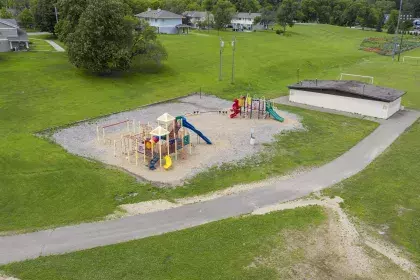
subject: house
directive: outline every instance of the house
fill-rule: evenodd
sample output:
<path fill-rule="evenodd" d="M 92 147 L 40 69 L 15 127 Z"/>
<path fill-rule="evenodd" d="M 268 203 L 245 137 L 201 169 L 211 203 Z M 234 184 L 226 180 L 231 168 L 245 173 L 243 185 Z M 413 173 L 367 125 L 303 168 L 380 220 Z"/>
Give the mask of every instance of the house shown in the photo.
<path fill-rule="evenodd" d="M 257 16 L 261 17 L 261 13 L 246 13 L 240 12 L 235 14 L 232 18 L 231 23 L 233 31 L 240 31 L 249 30 L 249 31 L 257 29 L 263 29 L 263 25 L 259 24 L 254 24 L 254 20 Z"/>
<path fill-rule="evenodd" d="M 183 32 L 190 27 L 181 23 L 184 16 L 173 13 L 169 11 L 159 9 L 155 10 L 151 10 L 150 7 L 148 10 L 142 13 L 135 15 L 138 18 L 146 20 L 150 26 L 156 27 L 158 33 L 171 34 L 175 34 L 181 31 Z"/>
<path fill-rule="evenodd" d="M 377 118 L 387 119 L 401 109 L 401 98 L 405 92 L 389 88 L 382 87 L 356 81 L 340 80 L 306 80 L 289 86 L 289 101 L 309 105 L 330 109 L 369 116 Z"/>
<path fill-rule="evenodd" d="M 211 13 L 203 11 L 187 11 L 182 14 L 188 20 L 192 27 L 196 28 L 200 27 L 197 25 L 201 22 L 206 22 L 208 17 L 209 19 L 209 21 L 212 22 L 214 21 L 214 17 Z"/>
<path fill-rule="evenodd" d="M 0 19 L 0 52 L 7 52 L 13 50 L 18 50 L 29 49 L 29 42 L 28 38 L 27 33 L 18 26 L 16 20 L 12 19 Z"/>

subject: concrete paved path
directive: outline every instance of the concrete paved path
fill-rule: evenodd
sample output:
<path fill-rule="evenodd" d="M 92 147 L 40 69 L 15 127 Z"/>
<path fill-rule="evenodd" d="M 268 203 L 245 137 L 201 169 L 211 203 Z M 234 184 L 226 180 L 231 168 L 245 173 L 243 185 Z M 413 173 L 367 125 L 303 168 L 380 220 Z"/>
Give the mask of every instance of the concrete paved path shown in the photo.
<path fill-rule="evenodd" d="M 393 143 L 396 138 L 415 122 L 420 115 L 420 112 L 412 111 L 401 111 L 388 120 L 382 123 L 377 129 L 342 156 L 323 166 L 307 172 L 296 178 L 280 181 L 275 184 L 228 196 L 200 203 L 188 205 L 168 210 L 124 218 L 116 220 L 82 224 L 20 235 L 0 237 L 0 264 L 34 258 L 44 255 L 59 254 L 122 242 L 146 237 L 187 228 L 226 218 L 248 213 L 260 207 L 301 197 L 334 184 L 357 173 L 363 169 L 388 147 Z"/>
<path fill-rule="evenodd" d="M 59 45 L 53 41 L 51 40 L 46 40 L 46 42 L 50 44 L 57 52 L 65 52 L 65 50 Z"/>

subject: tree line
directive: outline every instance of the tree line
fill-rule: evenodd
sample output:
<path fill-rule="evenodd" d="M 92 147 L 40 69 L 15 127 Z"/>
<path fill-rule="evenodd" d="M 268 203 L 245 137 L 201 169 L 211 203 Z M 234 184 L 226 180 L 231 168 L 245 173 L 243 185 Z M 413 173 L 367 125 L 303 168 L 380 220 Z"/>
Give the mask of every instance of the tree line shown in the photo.
<path fill-rule="evenodd" d="M 352 26 L 359 25 L 363 28 L 368 27 L 381 31 L 385 23 L 385 15 L 390 15 L 391 22 L 386 27 L 391 34 L 395 31 L 395 17 L 399 6 L 400 0 L 282 0 L 162 0 L 121 0 L 130 10 L 133 15 L 145 11 L 149 8 L 156 9 L 161 8 L 179 14 L 188 11 L 207 11 L 214 14 L 214 24 L 216 28 L 224 28 L 230 21 L 235 12 L 259 12 L 263 14 L 256 21 L 266 24 L 278 23 L 284 28 L 296 21 L 305 22 L 313 22 L 344 26 Z M 56 18 L 52 10 L 44 11 L 51 7 L 60 5 L 61 0 L 0 0 L 0 18 L 17 18 L 23 27 L 34 27 L 53 32 Z M 420 17 L 420 0 L 404 0 L 403 13 L 412 15 L 414 17 Z M 15 14 L 10 13 L 10 7 Z"/>

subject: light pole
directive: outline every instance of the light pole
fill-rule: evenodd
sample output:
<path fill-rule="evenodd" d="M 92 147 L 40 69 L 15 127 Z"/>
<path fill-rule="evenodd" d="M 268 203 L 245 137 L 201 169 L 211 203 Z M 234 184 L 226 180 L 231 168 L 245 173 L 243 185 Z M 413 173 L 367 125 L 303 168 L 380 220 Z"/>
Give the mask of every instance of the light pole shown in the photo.
<path fill-rule="evenodd" d="M 394 43 L 392 55 L 392 59 L 394 62 L 395 53 L 396 51 L 396 47 L 398 39 L 398 34 L 400 21 L 402 8 L 403 0 L 400 0 L 399 14 L 398 17 L 397 25 L 394 39 Z"/>
<path fill-rule="evenodd" d="M 222 55 L 224 46 L 224 42 L 221 38 L 220 36 L 220 51 L 219 49 L 220 57 L 220 61 L 219 76 L 219 81 L 223 80 L 222 79 Z"/>
<path fill-rule="evenodd" d="M 232 42 L 231 41 L 232 47 L 232 71 L 231 82 L 233 85 L 234 81 L 234 72 L 235 58 L 236 42 L 236 36 L 234 36 Z"/>

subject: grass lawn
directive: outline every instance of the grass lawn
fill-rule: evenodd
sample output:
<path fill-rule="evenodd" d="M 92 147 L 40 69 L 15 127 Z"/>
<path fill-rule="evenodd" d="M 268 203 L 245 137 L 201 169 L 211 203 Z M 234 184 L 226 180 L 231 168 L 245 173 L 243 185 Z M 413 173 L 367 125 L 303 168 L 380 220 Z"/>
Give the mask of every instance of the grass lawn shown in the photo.
<path fill-rule="evenodd" d="M 52 52 L 56 50 L 47 42 L 43 39 L 36 37 L 29 37 L 30 43 L 30 45 L 29 46 L 31 51 L 44 52 Z"/>
<path fill-rule="evenodd" d="M 418 121 L 413 127 L 400 137 L 390 148 L 363 171 L 349 179 L 326 191 L 327 194 L 340 195 L 345 201 L 343 205 L 346 210 L 368 224 L 385 233 L 385 237 L 400 245 L 404 246 L 413 255 L 416 262 L 420 265 L 420 161 L 420 122 Z"/>
<path fill-rule="evenodd" d="M 137 183 L 133 178 L 123 172 L 107 169 L 104 165 L 68 154 L 59 146 L 34 136 L 35 132 L 85 119 L 140 106 L 148 103 L 183 95 L 200 89 L 229 99 L 244 93 L 246 88 L 270 98 L 286 93 L 286 85 L 296 81 L 297 68 L 300 68 L 300 78 L 315 78 L 330 73 L 339 73 L 343 69 L 362 61 L 377 59 L 377 55 L 357 50 L 361 40 L 376 33 L 324 25 L 295 26 L 290 37 L 265 32 L 249 33 L 220 33 L 226 41 L 237 35 L 235 85 L 229 84 L 231 49 L 226 46 L 224 54 L 223 82 L 218 82 L 218 38 L 216 33 L 184 36 L 160 36 L 169 53 L 169 59 L 159 71 L 141 72 L 134 68 L 130 73 L 104 77 L 94 76 L 73 68 L 68 62 L 65 53 L 33 52 L 0 54 L 0 151 L 0 231 L 26 230 L 98 219 L 112 212 L 119 203 L 132 202 L 133 197 L 117 202 L 116 197 L 125 197 L 128 192 L 137 192 L 136 201 L 165 197 L 169 198 L 201 193 L 228 186 L 241 181 L 254 181 L 268 176 L 282 174 L 297 167 L 318 165 L 333 159 L 354 145 L 376 126 L 372 123 L 353 119 L 295 109 L 290 110 L 301 114 L 308 131 L 284 135 L 273 147 L 273 158 L 263 162 L 259 167 L 246 165 L 234 170 L 246 171 L 247 176 L 235 177 L 231 166 L 207 172 L 198 176 L 186 187 L 171 191 L 165 191 Z M 417 101 L 411 93 L 407 97 L 415 106 Z M 397 85 L 403 89 L 408 83 L 404 80 Z M 377 70 L 383 70 L 383 64 L 378 63 Z"/>
<path fill-rule="evenodd" d="M 274 250 L 282 250 L 284 243 L 280 232 L 287 230 L 295 230 L 302 231 L 320 224 L 326 219 L 325 214 L 321 208 L 312 206 L 298 209 L 272 213 L 262 216 L 251 216 L 239 218 L 233 218 L 208 224 L 198 227 L 126 243 L 98 248 L 59 256 L 45 257 L 0 267 L 6 274 L 15 276 L 23 280 L 53 280 L 76 279 L 80 280 L 109 279 L 181 279 L 279 279 L 278 271 L 269 266 L 259 264 L 252 266 L 253 262 Z M 279 260 L 278 266 L 288 266 L 302 258 L 298 252 L 293 256 Z"/>

